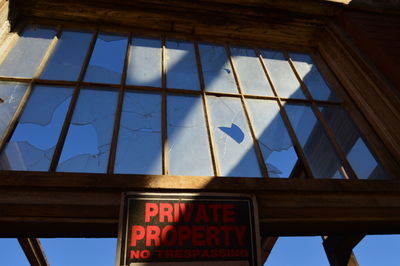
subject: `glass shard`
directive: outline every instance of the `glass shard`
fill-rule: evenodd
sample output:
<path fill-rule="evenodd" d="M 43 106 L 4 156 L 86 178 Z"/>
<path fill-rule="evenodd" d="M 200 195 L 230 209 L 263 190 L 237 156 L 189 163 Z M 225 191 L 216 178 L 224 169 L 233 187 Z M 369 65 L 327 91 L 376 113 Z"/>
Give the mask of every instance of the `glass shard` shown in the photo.
<path fill-rule="evenodd" d="M 232 69 L 226 53 L 225 47 L 221 45 L 205 44 L 199 44 L 199 50 L 203 71 L 205 90 L 213 92 L 238 93 Z"/>
<path fill-rule="evenodd" d="M 293 146 L 290 136 L 280 114 L 279 107 L 276 102 L 256 99 L 246 99 L 251 115 L 251 121 L 257 138 L 259 142 L 262 154 L 267 167 L 269 177 L 290 177 L 296 165 L 298 158 Z"/>
<path fill-rule="evenodd" d="M 60 80 L 76 81 L 80 73 L 82 66 L 84 60 L 93 34 L 91 33 L 67 30 L 65 30 L 58 41 L 52 55 L 46 65 L 46 67 L 40 77 L 41 79 Z"/>
<path fill-rule="evenodd" d="M 150 86 L 155 87 L 161 87 L 161 75 L 161 53 L 162 49 L 161 40 L 157 39 L 151 39 L 147 38 L 135 37 L 131 46 L 131 54 L 129 60 L 126 83 L 129 85 Z"/>
<path fill-rule="evenodd" d="M 274 96 L 271 88 L 258 57 L 253 49 L 240 47 L 231 47 L 231 53 L 235 68 L 236 68 L 241 87 L 244 94 L 257 95 L 270 96 Z"/>
<path fill-rule="evenodd" d="M 114 90 L 87 88 L 81 89 L 68 132 L 63 148 L 57 169 L 60 172 L 79 172 L 102 173 L 106 172 L 113 129 L 115 112 L 118 92 Z"/>
<path fill-rule="evenodd" d="M 340 161 L 322 126 L 315 116 L 310 106 L 297 104 L 289 104 L 285 104 L 285 109 L 288 115 L 293 128 L 302 147 L 305 155 L 308 161 L 315 178 L 344 178 L 342 171 L 343 167 Z"/>
<path fill-rule="evenodd" d="M 269 50 L 262 50 L 261 53 L 263 57 L 263 60 L 279 96 L 283 98 L 299 98 L 304 99 L 305 97 L 301 89 L 300 84 L 295 75 L 289 63 L 286 59 L 282 52 L 275 51 Z"/>
<path fill-rule="evenodd" d="M 98 37 L 93 51 L 91 57 L 85 76 L 84 81 L 90 82 L 107 83 L 119 84 L 121 80 L 121 76 L 123 69 L 127 45 L 127 36 L 115 35 L 101 33 Z"/>
<path fill-rule="evenodd" d="M 350 118 L 341 107 L 331 106 L 320 107 L 320 111 L 330 126 L 339 144 L 343 151 L 347 156 L 347 158 L 359 179 L 391 179 L 382 166 L 374 157 L 364 141 L 356 127 Z"/>
<path fill-rule="evenodd" d="M 168 144 L 169 166 L 169 174 L 174 175 L 207 176 L 214 176 L 212 165 L 208 139 L 205 122 L 202 101 L 201 97 L 194 96 L 174 95 L 168 95 L 167 102 Z"/>
<path fill-rule="evenodd" d="M 209 107 L 213 130 L 213 137 L 217 152 L 220 171 L 222 176 L 253 177 L 261 177 L 262 175 L 258 163 L 255 151 L 253 146 L 253 142 L 244 112 L 240 99 L 223 97 L 208 96 L 207 99 Z M 244 138 L 240 139 L 243 133 Z"/>
<path fill-rule="evenodd" d="M 310 93 L 314 99 L 318 100 L 322 100 L 337 101 L 339 100 L 335 94 L 328 85 L 320 73 L 317 67 L 310 56 L 306 54 L 294 53 L 289 54 L 298 73 L 301 78 L 306 85 Z"/>
<path fill-rule="evenodd" d="M 177 41 L 170 40 L 166 42 L 167 66 L 167 87 L 170 88 L 184 89 L 195 90 L 200 90 L 196 59 L 193 43 L 189 42 Z"/>
<path fill-rule="evenodd" d="M 9 123 L 13 116 L 20 103 L 21 99 L 23 96 L 27 88 L 27 84 L 20 83 L 6 82 L 0 82 L 0 118 L 1 116 L 0 123 L 0 139 L 2 138 L 5 131 L 8 127 Z"/>
<path fill-rule="evenodd" d="M 22 35 L 19 39 L 16 44 L 4 60 L 0 66 L 0 76 L 4 76 L 25 77 L 29 78 L 33 76 L 37 69 L 49 45 L 56 33 L 57 32 L 53 29 L 38 27 L 31 25 L 26 27 Z"/>
<path fill-rule="evenodd" d="M 115 165 L 115 173 L 144 174 L 149 174 L 158 175 L 162 174 L 162 147 L 161 124 L 161 95 L 158 93 L 125 91 L 125 93 L 119 132 Z"/>
<path fill-rule="evenodd" d="M 43 171 L 48 171 L 51 162 L 55 147 L 57 143 L 69 104 L 73 90 L 72 88 L 66 87 L 40 86 L 35 86 L 33 90 L 18 124 L 0 157 L 1 169 L 8 170 Z"/>

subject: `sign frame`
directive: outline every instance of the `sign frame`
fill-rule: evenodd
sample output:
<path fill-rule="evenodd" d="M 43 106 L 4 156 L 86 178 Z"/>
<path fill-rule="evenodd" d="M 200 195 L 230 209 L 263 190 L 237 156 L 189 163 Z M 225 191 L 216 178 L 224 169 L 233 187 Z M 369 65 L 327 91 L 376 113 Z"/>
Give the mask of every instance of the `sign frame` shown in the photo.
<path fill-rule="evenodd" d="M 126 192 L 121 194 L 121 201 L 119 219 L 117 248 L 116 261 L 116 266 L 151 265 L 161 265 L 160 262 L 153 261 L 149 262 L 124 264 L 127 256 L 129 216 L 129 205 L 130 201 L 135 200 L 139 201 L 143 200 L 180 200 L 197 202 L 195 201 L 218 201 L 247 202 L 248 204 L 250 234 L 251 248 L 249 257 L 251 257 L 251 261 L 247 260 L 251 266 L 261 266 L 261 247 L 260 249 L 261 240 L 259 230 L 259 223 L 257 203 L 256 198 L 254 194 L 234 193 L 210 193 L 206 192 L 192 193 L 185 193 L 169 192 L 165 193 L 145 192 Z M 198 263 L 206 263 L 214 265 L 226 264 L 227 260 L 206 260 L 182 261 L 186 265 L 201 265 Z M 181 262 L 181 261 L 174 261 L 170 260 L 171 263 L 175 262 L 177 264 Z"/>

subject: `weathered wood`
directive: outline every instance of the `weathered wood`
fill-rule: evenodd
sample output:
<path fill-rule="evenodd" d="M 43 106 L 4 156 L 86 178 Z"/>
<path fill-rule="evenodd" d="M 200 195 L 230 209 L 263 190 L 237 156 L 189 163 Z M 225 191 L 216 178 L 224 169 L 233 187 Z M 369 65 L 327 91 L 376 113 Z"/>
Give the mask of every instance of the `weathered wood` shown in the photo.
<path fill-rule="evenodd" d="M 352 251 L 355 246 L 363 239 L 364 235 L 350 235 L 344 236 L 332 235 L 334 236 L 329 236 L 324 239 L 323 244 L 326 253 L 331 266 L 353 266 L 358 265 L 357 261 Z"/>
<path fill-rule="evenodd" d="M 40 239 L 32 238 L 18 238 L 19 243 L 25 254 L 31 266 L 48 266 L 49 264 L 47 261 L 44 251 L 39 240 Z"/>
<path fill-rule="evenodd" d="M 258 202 L 261 232 L 265 236 L 298 235 L 363 234 L 395 233 L 400 231 L 400 181 L 337 180 L 229 178 L 224 177 L 166 176 L 119 175 L 71 173 L 53 173 L 1 172 L 0 177 L 0 236 L 17 237 L 50 236 L 82 236 L 116 236 L 121 192 L 132 191 L 175 192 L 194 192 L 198 191 L 221 192 L 238 192 L 255 194 Z"/>

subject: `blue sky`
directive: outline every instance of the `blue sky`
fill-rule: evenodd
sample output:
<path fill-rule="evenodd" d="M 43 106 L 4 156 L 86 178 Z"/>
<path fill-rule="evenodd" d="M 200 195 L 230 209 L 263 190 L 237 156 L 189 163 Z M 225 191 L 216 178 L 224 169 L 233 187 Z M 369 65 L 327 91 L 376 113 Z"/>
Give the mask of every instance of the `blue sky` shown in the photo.
<path fill-rule="evenodd" d="M 115 261 L 116 247 L 116 239 L 112 238 L 106 239 L 40 239 L 50 265 L 61 266 L 82 265 L 89 266 L 93 265 L 100 266 L 114 265 Z M 329 265 L 321 243 L 323 242 L 320 236 L 313 237 L 281 237 L 277 242 L 265 266 L 320 266 Z M 354 252 L 358 260 L 360 266 L 396 266 L 400 265 L 400 235 L 371 235 L 366 237 L 355 247 Z M 16 239 L 0 239 L 0 265 L 5 266 L 24 266 L 29 264 Z"/>

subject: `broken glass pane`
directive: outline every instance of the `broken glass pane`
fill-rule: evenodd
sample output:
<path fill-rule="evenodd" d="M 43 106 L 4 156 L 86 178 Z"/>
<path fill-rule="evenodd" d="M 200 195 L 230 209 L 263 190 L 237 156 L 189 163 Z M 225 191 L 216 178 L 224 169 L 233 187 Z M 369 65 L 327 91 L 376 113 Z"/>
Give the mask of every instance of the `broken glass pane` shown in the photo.
<path fill-rule="evenodd" d="M 306 85 L 310 93 L 314 99 L 319 100 L 323 100 L 338 101 L 338 98 L 325 81 L 321 75 L 317 67 L 310 56 L 306 54 L 294 53 L 290 53 L 290 56 L 297 71 L 299 75 L 303 81 Z"/>
<path fill-rule="evenodd" d="M 285 109 L 288 115 L 293 128 L 295 132 L 313 173 L 314 177 L 319 178 L 345 178 L 341 171 L 342 167 L 341 163 L 337 156 L 335 151 L 319 121 L 318 122 L 310 106 L 297 104 L 285 104 Z"/>
<path fill-rule="evenodd" d="M 161 87 L 162 84 L 161 79 L 162 74 L 161 73 L 161 40 L 157 39 L 153 39 L 137 37 L 133 39 L 133 43 L 131 46 L 131 54 L 129 60 L 126 83 L 129 85 L 136 85 L 157 87 Z"/>
<path fill-rule="evenodd" d="M 189 42 L 177 41 L 173 41 L 171 40 L 166 42 L 167 66 L 167 87 L 172 88 L 194 90 L 200 90 L 196 59 L 193 43 Z"/>
<path fill-rule="evenodd" d="M 0 157 L 1 169 L 10 170 L 48 171 L 54 150 L 67 112 L 73 89 L 68 87 L 39 86 L 35 86 L 17 125 L 9 142 Z"/>
<path fill-rule="evenodd" d="M 276 102 L 256 99 L 246 99 L 251 115 L 251 120 L 257 139 L 258 139 L 262 154 L 267 167 L 269 177 L 290 177 L 298 159 L 291 140 L 280 114 L 279 107 Z"/>
<path fill-rule="evenodd" d="M 265 74 L 262 68 L 262 66 L 254 50 L 249 48 L 235 47 L 231 47 L 231 53 L 235 68 L 236 68 L 241 87 L 244 94 L 256 95 L 273 96 L 272 90 Z"/>
<path fill-rule="evenodd" d="M 121 76 L 123 69 L 127 45 L 127 37 L 120 35 L 113 35 L 101 33 L 98 37 L 93 51 L 91 57 L 85 76 L 84 81 L 91 82 L 106 83 L 110 83 L 119 84 L 121 80 Z"/>
<path fill-rule="evenodd" d="M 363 140 L 359 132 L 343 108 L 335 106 L 325 106 L 320 108 L 321 112 L 333 131 L 340 146 L 347 156 L 347 158 L 356 174 L 360 179 L 389 179 L 391 178 L 373 156 L 366 144 Z"/>
<path fill-rule="evenodd" d="M 201 58 L 201 62 L 203 71 L 205 90 L 213 92 L 238 93 L 232 69 L 226 53 L 225 47 L 221 45 L 203 44 L 199 44 L 199 51 Z"/>
<path fill-rule="evenodd" d="M 282 52 L 275 51 L 269 50 L 263 50 L 261 51 L 263 58 L 263 60 L 271 78 L 276 90 L 280 97 L 287 98 L 299 98 L 304 99 L 305 97 L 301 89 L 300 84 L 295 75 L 289 63 L 286 59 Z"/>
<path fill-rule="evenodd" d="M 125 93 L 119 132 L 115 164 L 115 173 L 144 174 L 151 174 L 158 175 L 162 174 L 162 151 L 161 120 L 161 97 L 159 93 L 125 91 Z"/>
<path fill-rule="evenodd" d="M 6 82 L 0 82 L 0 118 L 1 116 L 0 123 L 0 139 L 2 138 L 4 133 L 8 126 L 10 121 L 19 105 L 20 101 L 24 94 L 27 88 L 27 84 L 20 83 Z"/>
<path fill-rule="evenodd" d="M 57 43 L 52 55 L 46 65 L 46 67 L 40 77 L 41 79 L 61 80 L 76 81 L 80 73 L 82 66 L 84 60 L 92 37 L 92 33 L 83 32 L 66 30 L 62 34 L 60 38 Z"/>
<path fill-rule="evenodd" d="M 213 136 L 217 151 L 220 170 L 222 176 L 255 177 L 262 177 L 253 145 L 253 140 L 249 130 L 240 99 L 223 97 L 207 96 L 209 107 L 213 130 Z"/>
<path fill-rule="evenodd" d="M 195 96 L 173 95 L 168 95 L 167 102 L 168 144 L 169 166 L 169 174 L 174 175 L 210 176 L 214 175 L 211 160 L 209 145 L 204 116 L 203 106 L 201 97 Z"/>
<path fill-rule="evenodd" d="M 0 66 L 0 75 L 3 76 L 28 77 L 29 78 L 33 76 L 45 53 L 56 32 L 55 29 L 43 28 L 30 25 L 26 27 L 22 35 L 18 40 L 16 44 Z"/>
<path fill-rule="evenodd" d="M 104 173 L 107 167 L 113 129 L 115 113 L 118 91 L 105 89 L 83 88 L 80 92 L 79 96 L 61 155 L 57 171 L 64 172 L 77 172 Z"/>

